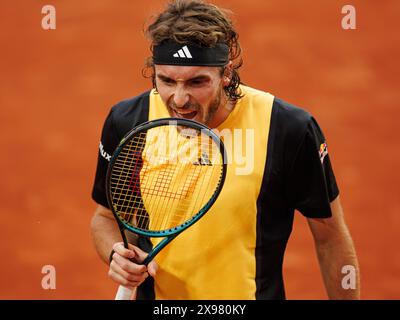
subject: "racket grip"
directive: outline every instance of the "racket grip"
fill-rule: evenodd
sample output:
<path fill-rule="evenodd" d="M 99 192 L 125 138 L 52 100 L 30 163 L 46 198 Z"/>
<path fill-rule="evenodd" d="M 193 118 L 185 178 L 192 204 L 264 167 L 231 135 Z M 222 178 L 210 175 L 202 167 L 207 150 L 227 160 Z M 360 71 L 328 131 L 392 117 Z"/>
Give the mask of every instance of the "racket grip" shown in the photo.
<path fill-rule="evenodd" d="M 115 299 L 116 300 L 132 300 L 133 291 L 132 290 L 125 287 L 121 285 L 120 285 L 117 292 Z"/>

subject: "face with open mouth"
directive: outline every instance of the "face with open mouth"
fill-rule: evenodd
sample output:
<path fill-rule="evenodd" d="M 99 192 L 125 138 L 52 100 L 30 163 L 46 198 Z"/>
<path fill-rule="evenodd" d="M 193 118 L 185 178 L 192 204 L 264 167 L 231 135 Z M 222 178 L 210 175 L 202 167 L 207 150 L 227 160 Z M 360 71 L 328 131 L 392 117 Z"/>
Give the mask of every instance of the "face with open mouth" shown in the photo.
<path fill-rule="evenodd" d="M 223 91 L 224 81 L 219 68 L 214 67 L 177 66 L 157 65 L 155 67 L 156 84 L 157 90 L 166 106 L 171 117 L 188 119 L 197 121 L 211 127 L 217 127 L 227 115 L 223 114 L 225 109 L 220 107 L 226 103 L 226 98 Z"/>
<path fill-rule="evenodd" d="M 175 117 L 188 119 L 193 120 L 194 120 L 199 113 L 199 111 L 202 107 L 197 104 L 195 105 L 191 104 L 187 104 L 184 108 L 180 108 L 173 102 L 175 101 L 171 101 L 167 106 L 171 116 Z"/>
<path fill-rule="evenodd" d="M 222 92 L 220 90 L 215 98 L 215 99 L 210 102 L 208 106 L 202 107 L 199 103 L 193 102 L 195 103 L 190 103 L 185 104 L 182 108 L 179 108 L 172 98 L 168 103 L 167 101 L 167 107 L 171 117 L 183 118 L 185 119 L 194 120 L 209 126 L 213 119 L 216 112 L 217 112 L 220 105 L 221 98 L 220 97 Z"/>

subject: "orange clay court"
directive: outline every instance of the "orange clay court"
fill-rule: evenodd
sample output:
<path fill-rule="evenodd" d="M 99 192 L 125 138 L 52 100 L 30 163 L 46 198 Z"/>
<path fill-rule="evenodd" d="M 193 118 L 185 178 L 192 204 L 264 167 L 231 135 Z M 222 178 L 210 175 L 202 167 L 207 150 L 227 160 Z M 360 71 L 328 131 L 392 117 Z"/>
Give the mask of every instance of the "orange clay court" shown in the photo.
<path fill-rule="evenodd" d="M 141 70 L 150 48 L 141 31 L 149 14 L 160 10 L 164 1 L 118 1 L 67 1 L 53 0 L 57 15 L 57 30 L 44 31 L 41 27 L 42 1 L 4 1 L 0 2 L 1 72 L 0 99 L 1 112 L 0 253 L 2 257 L 0 277 L 0 299 L 113 299 L 117 286 L 108 279 L 106 266 L 100 262 L 91 242 L 89 225 L 95 205 L 91 198 L 100 131 L 109 109 L 114 103 L 150 88 L 150 81 L 141 77 Z M 269 92 L 290 102 L 306 108 L 317 118 L 326 136 L 347 219 L 358 253 L 361 271 L 362 299 L 400 299 L 400 253 L 398 249 L 400 221 L 399 172 L 400 149 L 397 135 L 400 115 L 399 68 L 400 44 L 398 40 L 400 2 L 393 0 L 381 2 L 355 0 L 351 3 L 357 10 L 357 30 L 343 30 L 341 25 L 343 1 L 279 0 L 216 0 L 215 3 L 233 11 L 244 52 L 244 64 L 241 75 L 246 84 Z M 287 299 L 326 299 L 310 232 L 305 219 L 297 213 L 293 232 L 287 248 L 284 264 Z M 46 264 L 56 267 L 56 290 L 43 290 L 41 270 Z"/>

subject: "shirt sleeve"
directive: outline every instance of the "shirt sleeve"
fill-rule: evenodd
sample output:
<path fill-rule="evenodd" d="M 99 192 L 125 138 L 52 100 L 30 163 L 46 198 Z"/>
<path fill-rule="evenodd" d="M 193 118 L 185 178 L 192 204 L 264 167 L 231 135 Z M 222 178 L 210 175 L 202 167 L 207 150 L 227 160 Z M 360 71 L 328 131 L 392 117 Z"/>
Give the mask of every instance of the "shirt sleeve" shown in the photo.
<path fill-rule="evenodd" d="M 301 212 L 305 216 L 311 218 L 324 218 L 331 217 L 331 212 L 330 203 L 338 196 L 339 192 L 329 156 L 328 151 L 328 147 L 324 136 L 318 124 L 314 118 L 311 118 L 307 126 L 306 132 L 294 160 L 288 179 L 289 192 L 288 197 L 290 198 L 294 208 Z"/>
<path fill-rule="evenodd" d="M 105 121 L 102 131 L 101 138 L 99 145 L 97 166 L 93 188 L 92 192 L 92 196 L 93 200 L 99 204 L 109 208 L 106 193 L 106 178 L 108 167 L 111 157 L 114 152 L 120 141 L 120 140 L 114 126 L 113 115 L 113 111 L 111 110 Z"/>

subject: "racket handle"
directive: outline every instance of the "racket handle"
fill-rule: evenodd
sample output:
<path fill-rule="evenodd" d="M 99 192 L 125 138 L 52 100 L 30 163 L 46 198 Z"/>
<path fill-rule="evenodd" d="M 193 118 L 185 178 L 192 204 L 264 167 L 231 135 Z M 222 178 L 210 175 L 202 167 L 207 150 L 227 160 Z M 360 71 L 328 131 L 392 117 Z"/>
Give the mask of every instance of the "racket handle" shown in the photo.
<path fill-rule="evenodd" d="M 132 300 L 136 299 L 136 289 L 132 290 L 120 285 L 117 292 L 115 299 L 116 300 Z"/>

